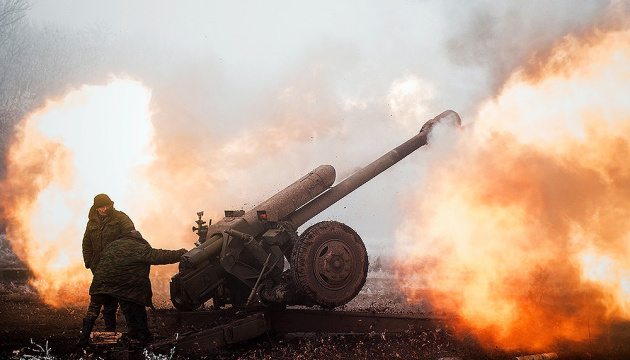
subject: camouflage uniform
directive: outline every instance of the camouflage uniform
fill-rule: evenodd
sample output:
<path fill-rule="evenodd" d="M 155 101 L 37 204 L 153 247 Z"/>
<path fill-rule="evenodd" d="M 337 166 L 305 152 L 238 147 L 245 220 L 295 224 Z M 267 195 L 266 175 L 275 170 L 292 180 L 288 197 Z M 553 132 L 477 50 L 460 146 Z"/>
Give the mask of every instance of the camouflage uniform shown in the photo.
<path fill-rule="evenodd" d="M 152 293 L 149 275 L 151 265 L 171 264 L 179 261 L 185 250 L 171 250 L 155 249 L 136 231 L 131 231 L 107 245 L 93 279 L 90 289 L 91 297 L 104 295 L 114 297 L 119 299 L 126 320 L 130 338 L 144 340 L 151 337 L 148 327 L 145 307 L 152 307 Z"/>
<path fill-rule="evenodd" d="M 83 255 L 85 267 L 89 269 L 94 273 L 98 265 L 105 247 L 120 235 L 135 229 L 133 222 L 124 212 L 116 210 L 112 207 L 106 217 L 101 217 L 96 210 L 95 205 L 89 210 L 88 221 L 82 243 Z"/>
<path fill-rule="evenodd" d="M 94 204 L 90 209 L 88 216 L 88 221 L 82 243 L 83 256 L 85 265 L 94 275 L 105 247 L 120 235 L 135 229 L 133 222 L 124 212 L 114 209 L 112 200 L 106 194 L 99 194 L 94 199 Z M 116 331 L 116 314 L 118 307 L 118 303 L 117 298 L 97 297 L 92 298 L 87 312 L 86 319 L 95 320 L 98 318 L 102 307 L 106 331 Z M 110 206 L 106 216 L 102 216 L 98 213 L 97 208 L 102 207 L 104 205 Z"/>

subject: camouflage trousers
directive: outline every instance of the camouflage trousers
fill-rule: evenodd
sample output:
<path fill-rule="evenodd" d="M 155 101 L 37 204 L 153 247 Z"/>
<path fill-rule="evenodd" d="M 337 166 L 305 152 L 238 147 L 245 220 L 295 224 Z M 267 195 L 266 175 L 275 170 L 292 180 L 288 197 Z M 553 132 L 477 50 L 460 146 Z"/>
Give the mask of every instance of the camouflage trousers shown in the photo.
<path fill-rule="evenodd" d="M 120 299 L 120 306 L 126 320 L 128 330 L 128 334 L 131 339 L 137 339 L 146 342 L 150 342 L 153 336 L 148 327 L 148 322 L 146 308 L 145 306 L 134 302 L 124 300 Z"/>
<path fill-rule="evenodd" d="M 102 308 L 103 315 L 107 323 L 109 319 L 113 319 L 115 328 L 115 322 L 116 314 L 118 307 L 118 299 L 115 297 L 103 294 L 97 294 L 95 295 L 91 295 L 91 297 L 86 316 L 87 319 L 97 320 Z"/>

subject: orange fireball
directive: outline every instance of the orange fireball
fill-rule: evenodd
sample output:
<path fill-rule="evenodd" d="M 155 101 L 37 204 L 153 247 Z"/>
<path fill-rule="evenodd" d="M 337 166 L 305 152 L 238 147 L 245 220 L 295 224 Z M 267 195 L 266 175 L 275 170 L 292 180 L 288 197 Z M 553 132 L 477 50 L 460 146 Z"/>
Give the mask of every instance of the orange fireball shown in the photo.
<path fill-rule="evenodd" d="M 397 233 L 397 243 L 401 253 L 415 254 L 400 261 L 400 272 L 417 274 L 402 283 L 411 301 L 428 291 L 435 307 L 456 314 L 456 329 L 477 334 L 486 346 L 508 349 L 545 350 L 562 340 L 581 341 L 599 335 L 612 320 L 630 318 L 630 111 L 630 31 L 592 33 L 587 40 L 569 36 L 557 45 L 549 58 L 534 69 L 524 69 L 512 75 L 500 93 L 481 107 L 474 123 L 445 145 L 435 145 L 431 151 L 428 174 L 409 203 L 411 213 Z M 434 144 L 445 142 L 441 138 L 455 135 L 435 133 Z"/>
<path fill-rule="evenodd" d="M 151 161 L 152 153 L 151 144 L 152 132 L 151 115 L 149 110 L 150 92 L 137 82 L 113 78 L 107 86 L 85 86 L 69 93 L 61 99 L 47 102 L 44 107 L 31 114 L 20 123 L 6 157 L 7 171 L 6 179 L 0 185 L 0 201 L 3 205 L 2 217 L 7 219 L 7 237 L 17 255 L 28 264 L 34 275 L 32 283 L 47 304 L 58 306 L 84 301 L 88 298 L 87 288 L 91 279 L 91 273 L 84 268 L 81 250 L 81 243 L 87 220 L 87 213 L 95 194 L 106 192 L 114 198 L 117 207 L 132 210 L 130 201 L 134 192 L 134 177 L 138 169 Z"/>

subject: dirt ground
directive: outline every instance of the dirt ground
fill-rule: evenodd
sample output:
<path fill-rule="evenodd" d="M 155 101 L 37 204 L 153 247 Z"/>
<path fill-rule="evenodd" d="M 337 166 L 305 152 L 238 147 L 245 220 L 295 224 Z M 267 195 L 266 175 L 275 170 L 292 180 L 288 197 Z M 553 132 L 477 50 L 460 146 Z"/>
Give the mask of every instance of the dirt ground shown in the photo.
<path fill-rule="evenodd" d="M 281 336 L 270 334 L 250 341 L 209 352 L 193 354 L 181 354 L 177 351 L 158 354 L 150 352 L 135 354 L 135 358 L 156 360 L 161 359 L 385 359 L 474 359 L 507 360 L 523 354 L 505 352 L 498 349 L 484 351 L 471 336 L 458 340 L 444 328 L 436 330 L 399 334 L 387 334 L 375 333 L 358 335 L 301 333 Z M 57 309 L 43 305 L 34 291 L 25 283 L 5 283 L 0 289 L 0 359 L 122 359 L 133 358 L 124 347 L 102 347 L 85 351 L 75 348 L 74 344 L 78 338 L 82 320 L 87 304 Z M 622 334 L 630 334 L 630 326 L 619 328 L 618 334 L 589 344 L 567 344 L 557 349 L 561 359 L 630 359 L 629 338 Z M 388 291 L 383 285 L 383 280 L 369 279 L 363 292 L 347 306 L 349 310 L 366 310 L 392 312 L 427 311 L 422 305 L 406 305 L 400 295 Z M 174 335 L 172 331 L 155 324 L 150 324 L 158 340 L 171 339 Z M 124 317 L 119 314 L 119 330 L 125 331 Z M 94 331 L 102 331 L 103 323 L 99 318 Z"/>
<path fill-rule="evenodd" d="M 473 344 L 458 343 L 450 335 L 443 331 L 414 334 L 370 334 L 364 335 L 312 334 L 294 334 L 282 336 L 266 336 L 240 344 L 206 353 L 188 354 L 158 354 L 148 353 L 142 358 L 151 359 L 334 359 L 434 359 L 458 356 L 464 359 L 479 359 L 490 358 Z M 79 336 L 81 321 L 85 311 L 85 307 L 55 309 L 42 305 L 34 295 L 28 298 L 6 297 L 0 301 L 0 312 L 2 319 L 0 326 L 0 358 L 27 359 L 29 355 L 41 359 L 110 359 L 122 359 L 129 357 L 123 352 L 116 353 L 98 350 L 94 353 L 80 351 L 73 346 Z M 157 339 L 171 338 L 174 334 L 163 331 L 160 327 L 152 326 Z M 119 316 L 119 329 L 126 331 L 123 317 Z M 95 331 L 102 330 L 103 322 L 98 320 Z"/>

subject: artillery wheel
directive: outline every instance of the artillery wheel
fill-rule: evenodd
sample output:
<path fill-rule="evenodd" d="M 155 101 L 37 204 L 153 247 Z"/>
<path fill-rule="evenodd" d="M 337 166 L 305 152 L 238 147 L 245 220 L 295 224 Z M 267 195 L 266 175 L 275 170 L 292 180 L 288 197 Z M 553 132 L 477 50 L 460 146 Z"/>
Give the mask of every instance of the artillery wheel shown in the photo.
<path fill-rule="evenodd" d="M 291 269 L 297 290 L 315 303 L 328 308 L 332 308 L 346 304 L 356 296 L 362 288 L 366 281 L 368 266 L 368 259 L 366 249 L 360 237 L 353 229 L 342 223 L 334 221 L 325 221 L 313 225 L 302 233 L 294 247 L 291 259 Z"/>

